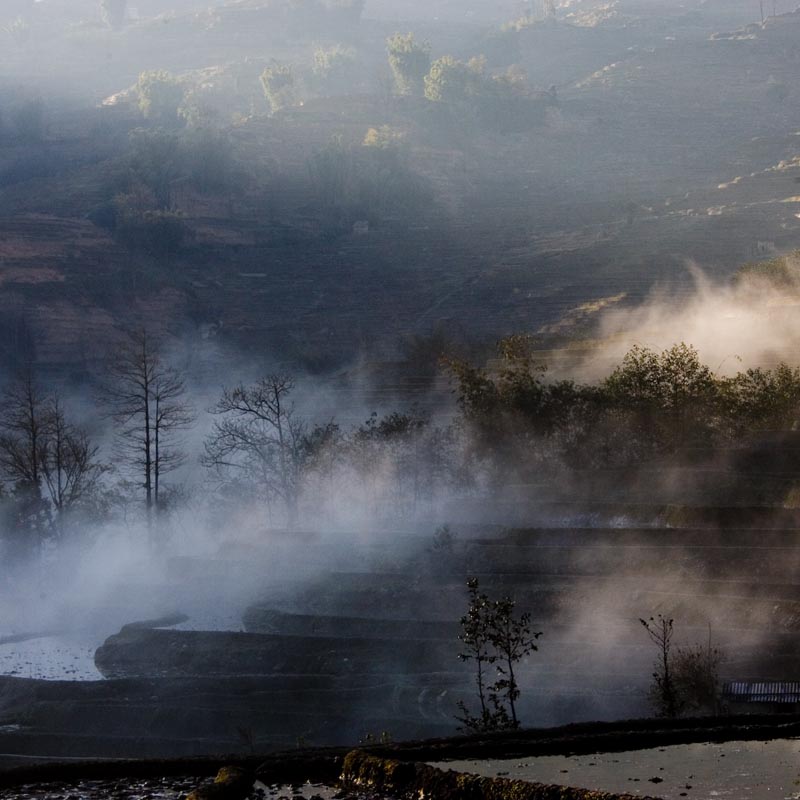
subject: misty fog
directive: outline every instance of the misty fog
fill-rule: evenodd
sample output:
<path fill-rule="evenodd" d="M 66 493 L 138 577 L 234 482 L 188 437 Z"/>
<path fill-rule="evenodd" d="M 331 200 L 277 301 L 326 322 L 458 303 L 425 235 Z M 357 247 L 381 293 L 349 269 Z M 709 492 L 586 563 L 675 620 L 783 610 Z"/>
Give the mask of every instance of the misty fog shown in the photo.
<path fill-rule="evenodd" d="M 521 727 L 640 717 L 659 711 L 651 683 L 655 651 L 639 621 L 674 619 L 677 664 L 715 658 L 711 691 L 686 700 L 682 715 L 720 712 L 723 682 L 798 679 L 797 509 L 800 505 L 800 225 L 799 10 L 791 0 L 432 0 L 1 0 L 0 5 L 0 769 L 32 759 L 183 756 L 455 735 L 461 710 L 475 705 L 473 662 L 463 652 L 470 577 L 494 600 L 508 599 L 542 637 L 518 662 Z M 515 727 L 498 709 L 490 724 Z"/>

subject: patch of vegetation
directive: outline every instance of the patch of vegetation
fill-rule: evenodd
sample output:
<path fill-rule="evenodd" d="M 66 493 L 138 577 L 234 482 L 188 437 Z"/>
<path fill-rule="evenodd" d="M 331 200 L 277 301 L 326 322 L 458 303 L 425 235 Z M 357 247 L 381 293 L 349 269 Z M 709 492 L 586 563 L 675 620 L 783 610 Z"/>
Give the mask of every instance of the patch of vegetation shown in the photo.
<path fill-rule="evenodd" d="M 499 343 L 500 363 L 491 373 L 461 360 L 449 360 L 449 368 L 458 385 L 458 398 L 466 420 L 475 434 L 478 456 L 499 471 L 515 468 L 525 475 L 533 475 L 546 458 L 572 465 L 630 465 L 660 454 L 673 454 L 689 445 L 713 446 L 738 439 L 746 433 L 764 429 L 791 430 L 800 416 L 800 369 L 781 364 L 771 370 L 749 369 L 732 377 L 719 377 L 700 361 L 697 351 L 683 342 L 659 353 L 644 347 L 634 346 L 608 378 L 595 385 L 582 385 L 569 380 L 547 381 L 544 367 L 533 359 L 530 340 L 525 337 L 512 337 Z"/>
<path fill-rule="evenodd" d="M 345 94 L 356 82 L 358 75 L 356 52 L 352 47 L 337 44 L 330 47 L 320 47 L 314 51 L 312 71 L 315 87 L 324 94 Z"/>
<path fill-rule="evenodd" d="M 462 700 L 458 704 L 460 714 L 456 717 L 465 731 L 484 732 L 518 728 L 520 724 L 517 714 L 516 705 L 520 692 L 514 669 L 521 660 L 538 649 L 536 642 L 542 634 L 531 630 L 529 613 L 524 613 L 517 618 L 514 614 L 515 602 L 508 597 L 493 601 L 480 590 L 478 578 L 470 578 L 467 583 L 469 598 L 468 612 L 461 618 L 462 632 L 458 635 L 464 649 L 458 655 L 460 660 L 473 663 L 475 667 L 475 682 L 478 705 L 478 714 L 473 714 Z M 491 670 L 496 673 L 494 682 L 490 676 Z"/>
<path fill-rule="evenodd" d="M 393 76 L 397 93 L 402 95 L 423 96 L 425 89 L 425 77 L 431 69 L 431 48 L 427 42 L 418 42 L 412 33 L 396 33 L 387 40 L 387 48 L 389 63 Z"/>
<path fill-rule="evenodd" d="M 182 122 L 179 112 L 184 99 L 185 87 L 171 73 L 162 70 L 143 72 L 139 77 L 136 89 L 138 97 L 138 105 L 143 117 L 153 123 L 166 128 L 175 128 L 180 126 Z"/>
<path fill-rule="evenodd" d="M 295 104 L 297 97 L 297 85 L 294 73 L 290 65 L 276 63 L 263 71 L 260 78 L 264 96 L 272 113 L 291 106 Z"/>
<path fill-rule="evenodd" d="M 741 266 L 734 275 L 734 284 L 741 284 L 747 281 L 756 280 L 763 281 L 780 290 L 797 290 L 800 285 L 800 251 L 795 251 L 790 254 L 756 262 L 749 262 Z"/>
<path fill-rule="evenodd" d="M 673 718 L 685 713 L 717 713 L 719 709 L 720 691 L 719 667 L 721 659 L 721 652 L 711 644 L 710 637 L 708 645 L 673 648 L 674 620 L 660 615 L 639 620 L 658 652 L 650 689 L 650 700 L 658 716 Z"/>

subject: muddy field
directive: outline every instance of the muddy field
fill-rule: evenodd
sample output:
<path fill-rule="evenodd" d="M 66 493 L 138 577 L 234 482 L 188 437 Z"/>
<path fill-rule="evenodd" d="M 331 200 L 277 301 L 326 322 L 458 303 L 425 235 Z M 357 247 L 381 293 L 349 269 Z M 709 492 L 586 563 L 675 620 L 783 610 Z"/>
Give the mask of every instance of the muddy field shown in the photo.
<path fill-rule="evenodd" d="M 139 780 L 123 778 L 109 781 L 93 780 L 46 784 L 28 784 L 12 790 L 5 790 L 1 796 L 6 800 L 181 800 L 206 781 L 191 777 L 168 777 Z M 364 792 L 344 791 L 336 787 L 319 784 L 269 785 L 256 781 L 251 796 L 252 800 L 381 800 L 380 795 Z"/>
<path fill-rule="evenodd" d="M 556 783 L 585 789 L 637 795 L 655 795 L 665 800 L 727 798 L 734 800 L 762 800 L 767 797 L 794 800 L 800 797 L 800 739 L 767 741 L 688 744 L 632 751 L 565 756 L 544 756 L 527 759 L 474 760 L 436 763 L 437 767 L 489 776 L 545 783 Z"/>

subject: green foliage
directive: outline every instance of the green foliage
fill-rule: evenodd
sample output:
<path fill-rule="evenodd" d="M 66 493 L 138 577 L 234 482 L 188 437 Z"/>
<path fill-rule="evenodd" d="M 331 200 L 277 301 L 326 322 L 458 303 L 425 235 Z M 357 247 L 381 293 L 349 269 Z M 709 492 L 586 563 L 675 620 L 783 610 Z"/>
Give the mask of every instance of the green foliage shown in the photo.
<path fill-rule="evenodd" d="M 472 435 L 472 455 L 476 460 L 484 462 L 498 482 L 514 479 L 514 472 L 528 474 L 556 456 L 566 457 L 565 441 L 574 435 L 597 406 L 592 389 L 568 381 L 545 381 L 545 367 L 535 360 L 530 337 L 512 336 L 501 341 L 498 346 L 499 361 L 491 372 L 474 366 L 463 360 L 455 359 L 445 363 L 458 385 L 457 394 L 462 413 Z"/>
<path fill-rule="evenodd" d="M 462 117 L 466 114 L 475 117 L 483 126 L 502 132 L 511 132 L 529 129 L 543 120 L 547 101 L 532 97 L 528 87 L 527 78 L 523 71 L 511 68 L 502 75 L 493 75 L 486 70 L 487 59 L 483 56 L 473 58 L 466 62 L 460 61 L 450 56 L 445 56 L 434 61 L 429 72 L 425 77 L 425 97 Z"/>
<path fill-rule="evenodd" d="M 499 343 L 499 358 L 489 370 L 455 358 L 445 363 L 454 381 L 463 421 L 471 432 L 471 456 L 486 465 L 498 482 L 516 477 L 526 480 L 543 465 L 563 464 L 579 466 L 626 466 L 659 454 L 674 454 L 690 445 L 712 446 L 757 430 L 793 430 L 800 421 L 800 369 L 781 364 L 771 370 L 749 369 L 731 377 L 717 376 L 701 362 L 696 350 L 682 342 L 660 353 L 638 346 L 631 349 L 608 378 L 596 385 L 582 385 L 569 381 L 549 381 L 543 366 L 536 361 L 530 338 L 516 335 Z"/>
<path fill-rule="evenodd" d="M 127 4 L 127 0 L 101 0 L 100 5 L 104 22 L 113 29 L 117 29 L 123 26 L 125 19 Z"/>
<path fill-rule="evenodd" d="M 464 105 L 479 93 L 483 79 L 483 62 L 476 58 L 467 63 L 461 62 L 450 56 L 443 56 L 432 63 L 429 73 L 424 77 L 425 97 L 432 102 L 440 102 L 455 106 Z"/>
<path fill-rule="evenodd" d="M 396 91 L 400 94 L 404 95 L 423 96 L 425 89 L 425 77 L 430 70 L 431 66 L 430 46 L 426 43 L 418 43 L 415 39 L 413 33 L 402 34 L 397 32 L 387 40 L 387 48 L 389 63 L 394 78 Z"/>
<path fill-rule="evenodd" d="M 276 63 L 263 71 L 260 77 L 260 81 L 264 95 L 269 105 L 272 114 L 284 108 L 295 105 L 297 88 L 294 73 L 290 66 Z"/>
<path fill-rule="evenodd" d="M 345 92 L 349 90 L 357 77 L 356 62 L 356 51 L 351 47 L 347 47 L 340 44 L 327 48 L 319 48 L 314 52 L 312 71 L 316 84 L 320 89 L 329 93 Z"/>
<path fill-rule="evenodd" d="M 732 378 L 721 380 L 722 409 L 731 435 L 738 436 L 750 430 L 766 429 L 789 430 L 796 428 L 800 415 L 800 370 L 781 363 L 773 370 L 754 368 L 739 373 Z"/>
<path fill-rule="evenodd" d="M 141 112 L 145 118 L 159 125 L 169 128 L 178 127 L 182 121 L 178 113 L 184 98 L 184 88 L 178 80 L 169 72 L 160 70 L 144 72 L 140 74 L 137 84 L 138 104 Z"/>
<path fill-rule="evenodd" d="M 630 426 L 646 440 L 658 446 L 667 445 L 674 450 L 691 438 L 705 437 L 710 431 L 709 421 L 714 418 L 713 411 L 719 397 L 719 384 L 708 367 L 701 363 L 697 352 L 693 347 L 680 343 L 658 354 L 647 348 L 636 346 L 626 354 L 621 365 L 615 369 L 603 385 L 604 394 L 618 410 L 630 412 Z"/>
<path fill-rule="evenodd" d="M 477 714 L 473 714 L 462 700 L 457 704 L 461 715 L 456 717 L 465 730 L 479 732 L 519 728 L 516 706 L 520 693 L 514 667 L 526 656 L 538 650 L 536 642 L 542 633 L 532 632 L 530 613 L 525 613 L 516 618 L 514 613 L 515 602 L 507 597 L 493 601 L 480 590 L 478 578 L 472 578 L 467 581 L 468 597 L 468 611 L 461 619 L 461 632 L 459 636 L 463 649 L 458 656 L 460 660 L 475 663 L 475 685 L 479 706 Z M 493 667 L 496 679 L 490 683 L 489 673 Z"/>
<path fill-rule="evenodd" d="M 800 285 L 800 251 L 795 251 L 790 254 L 756 262 L 749 262 L 740 267 L 734 275 L 734 285 L 740 285 L 748 281 L 760 281 L 769 284 L 779 290 L 797 290 Z"/>

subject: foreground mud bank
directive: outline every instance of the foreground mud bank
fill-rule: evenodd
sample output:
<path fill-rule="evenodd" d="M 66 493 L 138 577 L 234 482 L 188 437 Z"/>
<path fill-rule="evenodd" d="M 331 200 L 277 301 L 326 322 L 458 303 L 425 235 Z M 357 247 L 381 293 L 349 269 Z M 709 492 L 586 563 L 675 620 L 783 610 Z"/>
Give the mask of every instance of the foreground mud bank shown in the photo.
<path fill-rule="evenodd" d="M 342 780 L 346 785 L 371 787 L 380 793 L 400 791 L 401 784 L 425 797 L 436 786 L 436 797 L 538 800 L 600 798 L 604 795 L 560 795 L 551 793 L 529 794 L 527 788 L 515 787 L 515 782 L 456 782 L 439 774 L 447 769 L 426 770 L 426 762 L 444 762 L 470 759 L 529 758 L 541 755 L 563 755 L 640 750 L 674 744 L 782 739 L 800 736 L 800 715 L 774 716 L 760 716 L 668 721 L 652 719 L 564 726 L 556 729 L 535 729 L 500 734 L 427 740 L 368 747 L 353 751 L 351 747 L 318 748 L 241 756 L 218 749 L 216 754 L 198 758 L 136 759 L 132 752 L 125 760 L 63 760 L 59 762 L 28 764 L 0 771 L 0 790 L 60 782 L 137 780 L 189 776 L 199 781 L 215 776 L 222 765 L 236 766 L 251 772 L 265 785 L 316 783 L 332 785 Z"/>
<path fill-rule="evenodd" d="M 434 798 L 438 800 L 635 800 L 633 795 L 608 793 L 570 787 L 479 776 L 473 774 L 441 769 L 417 762 L 405 762 L 373 756 L 362 751 L 353 751 L 344 758 L 342 778 L 344 785 L 363 787 L 395 797 Z M 640 800 L 653 800 L 645 796 L 638 796 Z"/>

